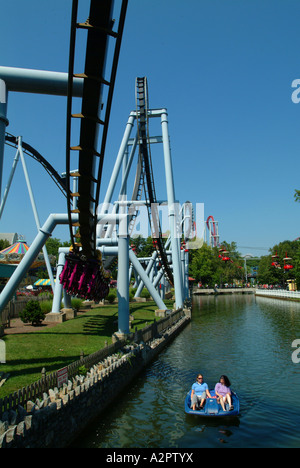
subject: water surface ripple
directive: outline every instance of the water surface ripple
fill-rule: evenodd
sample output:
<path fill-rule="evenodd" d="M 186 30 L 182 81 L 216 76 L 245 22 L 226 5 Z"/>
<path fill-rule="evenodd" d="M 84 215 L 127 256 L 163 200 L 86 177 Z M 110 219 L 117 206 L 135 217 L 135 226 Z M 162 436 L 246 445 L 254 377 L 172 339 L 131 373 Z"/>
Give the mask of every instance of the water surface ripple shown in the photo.
<path fill-rule="evenodd" d="M 73 444 L 77 447 L 113 448 L 138 448 L 149 447 L 153 448 L 242 447 L 300 447 L 300 365 L 292 362 L 292 342 L 300 336 L 300 304 L 296 303 L 257 297 L 253 295 L 232 295 L 226 296 L 208 297 L 194 296 L 192 321 L 181 333 L 137 379 L 115 403 Z M 202 372 L 206 381 L 212 388 L 223 373 L 228 375 L 232 383 L 232 387 L 239 395 L 241 406 L 241 416 L 232 419 L 210 420 L 184 414 L 184 399 L 198 372 Z"/>

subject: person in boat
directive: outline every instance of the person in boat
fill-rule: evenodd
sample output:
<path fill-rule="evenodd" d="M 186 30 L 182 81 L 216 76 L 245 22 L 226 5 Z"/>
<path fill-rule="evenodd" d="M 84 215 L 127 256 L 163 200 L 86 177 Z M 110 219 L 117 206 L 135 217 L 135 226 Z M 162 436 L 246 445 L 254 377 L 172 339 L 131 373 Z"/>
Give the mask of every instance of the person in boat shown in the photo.
<path fill-rule="evenodd" d="M 221 404 L 223 411 L 225 411 L 225 407 L 226 401 L 229 405 L 229 409 L 231 412 L 234 408 L 232 404 L 231 393 L 231 392 L 230 388 L 231 384 L 227 376 L 226 375 L 222 375 L 219 380 L 219 381 L 215 386 L 215 394 L 217 397 L 217 401 Z"/>
<path fill-rule="evenodd" d="M 191 398 L 191 407 L 194 411 L 200 402 L 200 410 L 203 409 L 204 404 L 206 397 L 211 398 L 211 396 L 207 384 L 203 382 L 203 377 L 200 373 L 199 375 L 198 373 L 196 382 L 192 385 Z"/>

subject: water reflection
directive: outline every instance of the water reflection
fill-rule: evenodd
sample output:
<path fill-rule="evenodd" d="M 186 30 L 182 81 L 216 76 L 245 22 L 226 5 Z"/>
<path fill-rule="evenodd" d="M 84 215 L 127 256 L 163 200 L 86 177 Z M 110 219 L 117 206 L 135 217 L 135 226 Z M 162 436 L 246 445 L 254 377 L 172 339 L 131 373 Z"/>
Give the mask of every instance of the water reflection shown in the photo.
<path fill-rule="evenodd" d="M 128 390 L 74 445 L 86 447 L 149 447 L 156 448 L 235 447 L 298 447 L 300 438 L 299 417 L 300 413 L 299 384 L 300 364 L 294 364 L 291 359 L 291 342 L 300 336 L 300 304 L 255 297 L 251 295 L 206 297 L 196 296 L 194 300 L 192 321 L 172 343 L 146 371 L 140 375 Z M 222 373 L 228 375 L 240 399 L 241 411 L 240 417 L 218 420 L 209 420 L 184 414 L 184 400 L 198 372 L 202 373 L 206 381 L 212 389 Z"/>

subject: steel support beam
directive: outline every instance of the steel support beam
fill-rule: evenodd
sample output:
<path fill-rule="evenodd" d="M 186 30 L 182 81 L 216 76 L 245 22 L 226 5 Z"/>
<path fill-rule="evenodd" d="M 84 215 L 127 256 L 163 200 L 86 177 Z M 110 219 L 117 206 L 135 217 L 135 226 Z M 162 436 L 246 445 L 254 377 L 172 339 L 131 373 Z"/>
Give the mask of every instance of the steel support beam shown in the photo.
<path fill-rule="evenodd" d="M 67 96 L 68 78 L 68 73 L 29 69 L 10 67 L 6 67 L 0 66 L 0 79 L 6 82 L 7 91 L 12 91 L 30 93 Z M 83 78 L 74 78 L 73 87 L 74 96 L 78 97 L 82 97 L 83 85 L 84 82 Z"/>
<path fill-rule="evenodd" d="M 5 135 L 6 126 L 8 125 L 7 114 L 7 89 L 6 84 L 1 78 L 0 81 L 0 198 L 1 200 L 2 182 L 3 163 L 4 157 Z"/>
<path fill-rule="evenodd" d="M 173 171 L 169 139 L 168 126 L 168 115 L 166 109 L 162 109 L 161 114 L 161 120 L 163 143 L 164 156 L 165 170 L 167 193 L 169 216 L 170 235 L 172 252 L 173 270 L 176 306 L 177 309 L 183 307 L 183 287 L 181 269 L 179 240 L 177 237 L 176 223 L 175 202 L 176 204 Z"/>

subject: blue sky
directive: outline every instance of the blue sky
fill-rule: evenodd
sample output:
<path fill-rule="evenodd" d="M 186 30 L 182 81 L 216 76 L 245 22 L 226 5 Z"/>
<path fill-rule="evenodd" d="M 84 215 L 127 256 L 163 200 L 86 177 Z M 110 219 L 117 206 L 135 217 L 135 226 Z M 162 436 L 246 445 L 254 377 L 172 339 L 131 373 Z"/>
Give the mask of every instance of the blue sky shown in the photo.
<path fill-rule="evenodd" d="M 103 173 L 102 198 L 105 191 L 130 111 L 135 108 L 135 77 L 148 76 L 150 108 L 168 108 L 171 145 L 177 200 L 204 204 L 205 218 L 211 215 L 218 221 L 221 241 L 236 241 L 240 252 L 262 255 L 269 253 L 266 249 L 283 240 L 292 240 L 300 236 L 300 205 L 294 202 L 294 190 L 300 186 L 300 105 L 292 102 L 292 80 L 300 79 L 299 30 L 300 4 L 298 0 L 168 0 L 129 0 L 111 115 Z M 71 0 L 12 0 L 1 5 L 0 52 L 0 65 L 67 72 L 68 61 Z M 65 142 L 66 98 L 10 92 L 8 100 L 9 133 L 19 135 L 48 159 L 58 172 L 65 171 Z M 30 244 L 36 235 L 36 229 L 20 162 L 0 225 L 0 232 L 19 232 Z M 52 213 L 66 212 L 66 202 L 50 178 L 36 162 L 27 159 L 41 223 Z M 165 197 L 162 151 L 154 150 L 153 160 L 158 196 Z M 11 167 L 14 151 L 6 148 L 2 186 L 3 190 Z M 69 240 L 68 228 L 58 228 L 53 235 L 63 240 Z M 87 19 L 82 7 L 82 20 Z M 83 7 L 89 2 L 80 0 Z M 152 135 L 157 133 L 154 123 Z"/>

